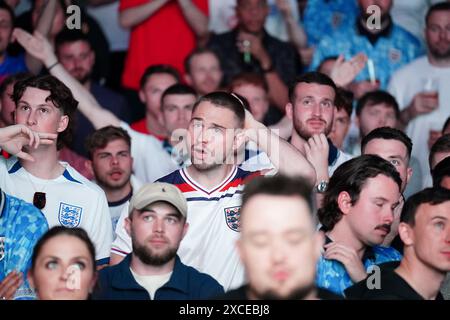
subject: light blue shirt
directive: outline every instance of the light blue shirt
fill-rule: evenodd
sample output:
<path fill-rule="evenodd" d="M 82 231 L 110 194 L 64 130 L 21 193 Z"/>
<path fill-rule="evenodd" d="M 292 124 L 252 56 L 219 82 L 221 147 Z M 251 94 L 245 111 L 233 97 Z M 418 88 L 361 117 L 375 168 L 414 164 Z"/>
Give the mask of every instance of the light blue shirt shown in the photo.
<path fill-rule="evenodd" d="M 34 247 L 43 234 L 48 230 L 48 225 L 46 220 L 41 211 L 31 204 L 0 191 L 0 281 L 4 279 L 9 273 L 15 270 L 22 273 L 24 278 L 23 283 L 15 293 L 14 299 L 23 300 L 34 299 L 35 295 L 26 278 L 27 273 L 31 265 L 31 259 Z"/>

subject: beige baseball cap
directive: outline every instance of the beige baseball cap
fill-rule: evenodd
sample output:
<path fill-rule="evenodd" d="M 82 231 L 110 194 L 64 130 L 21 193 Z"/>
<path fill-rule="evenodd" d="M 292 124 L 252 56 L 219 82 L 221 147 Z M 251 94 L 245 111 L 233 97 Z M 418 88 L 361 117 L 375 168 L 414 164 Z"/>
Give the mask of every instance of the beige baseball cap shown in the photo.
<path fill-rule="evenodd" d="M 129 210 L 129 215 L 134 209 L 141 210 L 153 203 L 159 201 L 163 201 L 167 202 L 171 204 L 185 217 L 187 217 L 187 202 L 185 198 L 179 189 L 175 186 L 171 184 L 159 182 L 148 184 L 143 185 L 132 197 L 130 201 Z"/>

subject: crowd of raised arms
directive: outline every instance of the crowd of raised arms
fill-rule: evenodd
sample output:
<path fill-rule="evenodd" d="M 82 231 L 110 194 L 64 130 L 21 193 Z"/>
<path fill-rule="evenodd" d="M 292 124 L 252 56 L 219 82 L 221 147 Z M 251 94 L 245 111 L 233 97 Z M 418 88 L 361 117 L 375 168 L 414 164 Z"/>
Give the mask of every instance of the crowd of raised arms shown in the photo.
<path fill-rule="evenodd" d="M 202 300 L 349 299 L 439 300 L 450 298 L 450 0 L 0 0 L 0 300 Z"/>

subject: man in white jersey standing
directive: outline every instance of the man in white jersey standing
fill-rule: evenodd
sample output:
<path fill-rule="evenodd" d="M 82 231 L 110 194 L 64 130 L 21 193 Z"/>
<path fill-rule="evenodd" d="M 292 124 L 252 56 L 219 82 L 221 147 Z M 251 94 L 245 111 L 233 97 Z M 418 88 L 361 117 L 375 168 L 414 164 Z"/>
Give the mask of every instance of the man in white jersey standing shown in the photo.
<path fill-rule="evenodd" d="M 249 112 L 245 111 L 242 101 L 235 96 L 224 92 L 214 92 L 199 99 L 193 107 L 192 118 L 189 125 L 187 141 L 191 152 L 192 165 L 185 169 L 176 170 L 159 181 L 173 183 L 182 191 L 188 202 L 188 222 L 191 228 L 181 243 L 179 253 L 182 262 L 214 277 L 227 290 L 244 284 L 244 271 L 234 246 L 239 230 L 239 213 L 244 179 L 263 174 L 272 173 L 276 171 L 252 173 L 236 168 L 235 153 L 247 139 L 255 142 L 260 150 L 266 153 L 277 171 L 293 176 L 302 175 L 314 185 L 316 177 L 315 170 L 302 154 L 295 148 L 253 118 Z M 117 118 L 108 111 L 101 108 L 95 100 L 63 67 L 56 63 L 50 46 L 39 36 L 34 36 L 20 31 L 15 33 L 21 44 L 50 67 L 50 72 L 69 86 L 80 103 L 79 108 L 94 125 L 98 128 L 118 122 Z M 128 236 L 129 247 L 120 249 L 123 256 L 131 251 L 131 240 Z M 146 159 L 151 160 L 154 156 L 149 149 L 146 153 Z M 116 264 L 121 258 L 119 254 L 112 254 Z M 42 46 L 38 48 L 32 46 L 33 41 Z M 132 134 L 133 144 L 136 142 Z"/>
<path fill-rule="evenodd" d="M 387 90 L 395 97 L 401 110 L 400 121 L 406 128 L 406 133 L 411 139 L 414 145 L 412 156 L 418 159 L 421 166 L 421 171 L 425 175 L 423 187 L 432 185 L 429 175 L 428 158 L 429 151 L 428 142 L 429 137 L 435 131 L 440 131 L 450 113 L 450 92 L 447 88 L 450 78 L 450 2 L 443 2 L 431 6 L 426 15 L 425 35 L 428 51 L 427 55 L 419 58 L 402 68 L 393 74 Z"/>
<path fill-rule="evenodd" d="M 18 81 L 15 85 L 12 97 L 16 106 L 14 118 L 16 123 L 24 125 L 33 131 L 57 134 L 58 138 L 56 142 L 49 145 L 40 145 L 36 148 L 24 148 L 35 160 L 12 158 L 6 159 L 0 158 L 0 187 L 8 193 L 33 204 L 43 212 L 50 226 L 61 225 L 67 227 L 80 227 L 85 229 L 96 247 L 96 258 L 99 265 L 108 263 L 110 246 L 112 241 L 112 229 L 105 194 L 100 188 L 86 179 L 68 164 L 58 161 L 58 152 L 70 136 L 71 118 L 78 104 L 70 91 L 63 83 L 53 76 L 34 76 Z"/>

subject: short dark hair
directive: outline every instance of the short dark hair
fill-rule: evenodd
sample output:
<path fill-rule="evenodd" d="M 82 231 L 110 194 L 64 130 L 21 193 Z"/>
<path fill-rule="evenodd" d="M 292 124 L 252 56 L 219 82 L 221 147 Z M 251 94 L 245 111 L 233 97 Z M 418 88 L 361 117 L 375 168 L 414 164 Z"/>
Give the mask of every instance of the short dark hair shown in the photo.
<path fill-rule="evenodd" d="M 117 140 L 124 140 L 130 149 L 131 147 L 131 138 L 127 131 L 119 127 L 109 125 L 109 126 L 104 127 L 93 132 L 86 138 L 85 145 L 88 155 L 89 159 L 92 160 L 94 152 L 98 149 L 104 148 L 109 142 Z"/>
<path fill-rule="evenodd" d="M 334 91 L 336 95 L 337 88 L 336 85 L 332 79 L 330 77 L 323 73 L 314 71 L 315 72 L 309 72 L 304 74 L 296 79 L 293 84 L 289 86 L 289 99 L 292 104 L 295 102 L 295 90 L 298 84 L 303 83 L 312 83 L 322 85 L 330 86 Z"/>
<path fill-rule="evenodd" d="M 399 141 L 404 144 L 407 150 L 408 159 L 410 159 L 412 151 L 413 144 L 410 138 L 402 131 L 395 128 L 387 127 L 381 127 L 373 130 L 362 139 L 361 144 L 361 150 L 363 154 L 365 149 L 365 148 L 370 141 L 376 139 L 395 140 Z"/>
<path fill-rule="evenodd" d="M 191 62 L 194 56 L 195 56 L 208 53 L 214 55 L 217 59 L 219 61 L 219 65 L 221 65 L 221 62 L 218 55 L 213 49 L 206 47 L 197 47 L 192 50 L 185 59 L 184 62 L 185 73 L 190 74 L 191 70 Z"/>
<path fill-rule="evenodd" d="M 148 78 L 155 74 L 167 74 L 173 76 L 176 80 L 176 82 L 180 82 L 181 78 L 179 73 L 175 68 L 170 65 L 164 64 L 159 64 L 155 65 L 152 65 L 146 68 L 146 69 L 141 77 L 140 82 L 140 87 L 142 90 L 145 86 L 147 82 Z"/>
<path fill-rule="evenodd" d="M 433 160 L 436 153 L 445 152 L 450 152 L 450 134 L 445 134 L 440 137 L 432 146 L 430 150 L 429 157 L 429 161 L 430 171 L 432 171 L 432 160 Z"/>
<path fill-rule="evenodd" d="M 450 190 L 442 188 L 427 188 L 411 196 L 407 200 L 404 205 L 401 213 L 400 222 L 404 222 L 411 226 L 415 226 L 415 217 L 417 213 L 419 207 L 423 204 L 438 205 L 445 202 L 450 201 Z"/>
<path fill-rule="evenodd" d="M 243 192 L 242 205 L 243 209 L 250 199 L 257 195 L 263 194 L 275 196 L 297 196 L 305 200 L 312 215 L 313 215 L 313 210 L 312 187 L 308 181 L 302 177 L 290 177 L 279 174 L 271 177 L 256 177 L 246 184 Z"/>
<path fill-rule="evenodd" d="M 32 273 L 36 267 L 36 263 L 43 247 L 48 241 L 55 237 L 63 235 L 70 236 L 74 237 L 80 240 L 85 244 L 92 259 L 93 263 L 91 267 L 95 274 L 96 270 L 95 260 L 96 262 L 95 253 L 95 248 L 87 233 L 84 229 L 80 228 L 69 228 L 61 226 L 55 226 L 50 229 L 39 239 L 34 248 L 31 261 L 31 267 L 30 269 Z"/>
<path fill-rule="evenodd" d="M 199 104 L 203 102 L 209 102 L 215 106 L 227 109 L 233 112 L 237 118 L 239 127 L 242 128 L 244 124 L 245 118 L 245 106 L 243 102 L 237 95 L 224 92 L 220 91 L 216 91 L 203 96 L 197 100 L 193 107 L 192 113 L 194 113 Z"/>
<path fill-rule="evenodd" d="M 438 163 L 432 171 L 433 185 L 433 187 L 440 187 L 441 183 L 444 178 L 448 176 L 450 177 L 450 157 L 447 157 Z"/>
<path fill-rule="evenodd" d="M 368 92 L 361 97 L 358 101 L 356 107 L 356 116 L 360 116 L 364 108 L 369 107 L 380 104 L 385 104 L 393 109 L 394 109 L 397 119 L 399 119 L 400 113 L 399 106 L 395 98 L 391 94 L 386 91 L 381 90 L 372 91 Z"/>
<path fill-rule="evenodd" d="M 183 84 L 177 83 L 167 88 L 163 93 L 161 97 L 161 105 L 162 107 L 162 102 L 165 98 L 166 96 L 171 95 L 192 95 L 197 98 L 197 92 L 190 86 Z"/>
<path fill-rule="evenodd" d="M 437 3 L 429 7 L 425 17 L 425 22 L 427 26 L 428 24 L 430 15 L 434 12 L 439 11 L 450 11 L 450 3 L 448 2 L 439 2 L 441 3 Z"/>
<path fill-rule="evenodd" d="M 70 89 L 65 84 L 55 77 L 51 75 L 43 75 L 41 76 L 34 76 L 26 78 L 15 83 L 12 98 L 16 105 L 16 108 L 23 94 L 28 87 L 35 88 L 51 92 L 50 93 L 46 100 L 53 103 L 56 108 L 60 109 L 61 113 L 68 116 L 69 120 L 68 127 L 62 132 L 58 134 L 57 143 L 57 149 L 59 150 L 70 143 L 73 134 L 75 117 L 74 116 L 79 102 L 74 98 Z"/>
<path fill-rule="evenodd" d="M 12 84 L 15 84 L 17 81 L 25 79 L 30 77 L 34 75 L 28 72 L 20 72 L 22 73 L 18 73 L 10 75 L 1 82 L 0 87 L 0 96 L 4 96 L 3 95 L 6 91 L 8 86 Z"/>
<path fill-rule="evenodd" d="M 249 84 L 259 87 L 265 91 L 267 94 L 269 90 L 267 82 L 264 77 L 261 76 L 255 73 L 252 73 L 246 72 L 244 73 L 240 73 L 233 77 L 229 85 L 229 90 L 231 93 L 234 89 L 234 88 L 238 87 L 242 85 Z"/>
<path fill-rule="evenodd" d="M 340 87 L 338 87 L 336 91 L 336 95 L 335 102 L 336 107 L 339 111 L 343 109 L 347 114 L 350 118 L 351 117 L 353 109 L 353 102 L 354 96 L 352 92 L 347 90 Z"/>
<path fill-rule="evenodd" d="M 392 179 L 397 185 L 400 191 L 402 182 L 399 174 L 392 164 L 378 156 L 374 155 L 362 155 L 345 162 L 337 168 L 330 179 L 328 187 L 325 194 L 322 208 L 318 210 L 318 216 L 321 223 L 326 231 L 332 230 L 337 223 L 341 220 L 343 214 L 338 205 L 338 197 L 340 193 L 345 191 L 349 193 L 353 205 L 358 201 L 360 194 L 368 179 L 374 178 L 380 174 Z"/>
<path fill-rule="evenodd" d="M 88 43 L 91 49 L 93 48 L 92 44 L 89 39 L 87 35 L 80 30 L 76 29 L 69 29 L 65 28 L 60 32 L 59 32 L 55 38 L 55 47 L 57 52 L 59 48 L 59 47 L 67 43 L 72 43 L 78 41 L 82 41 Z"/>
<path fill-rule="evenodd" d="M 449 127 L 450 123 L 450 117 L 448 117 L 444 124 L 442 129 L 442 133 Z"/>
<path fill-rule="evenodd" d="M 10 16 L 12 25 L 11 24 L 11 28 L 14 28 L 15 22 L 15 15 L 14 11 L 4 0 L 0 0 L 0 10 L 4 10 L 7 11 Z"/>

